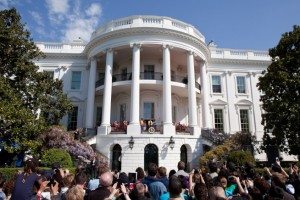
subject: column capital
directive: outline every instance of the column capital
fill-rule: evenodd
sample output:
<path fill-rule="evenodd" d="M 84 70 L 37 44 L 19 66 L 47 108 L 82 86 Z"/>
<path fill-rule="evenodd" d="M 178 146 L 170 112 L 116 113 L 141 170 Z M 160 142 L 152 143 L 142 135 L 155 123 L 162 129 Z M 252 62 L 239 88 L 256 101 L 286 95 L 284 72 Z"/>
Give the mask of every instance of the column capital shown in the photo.
<path fill-rule="evenodd" d="M 162 46 L 163 49 L 169 48 L 167 49 L 174 49 L 172 48 L 174 47 L 169 44 L 167 44 L 163 43 Z"/>
<path fill-rule="evenodd" d="M 113 48 L 107 48 L 105 51 L 105 53 L 112 53 L 113 52 Z"/>
<path fill-rule="evenodd" d="M 230 77 L 232 75 L 232 71 L 225 71 L 224 74 L 227 75 L 227 73 Z"/>
<path fill-rule="evenodd" d="M 130 47 L 132 48 L 136 47 L 140 49 L 142 45 L 141 43 L 130 43 Z"/>
<path fill-rule="evenodd" d="M 191 55 L 195 56 L 197 54 L 195 52 L 191 50 L 187 50 L 186 54 L 187 52 L 187 55 Z"/>

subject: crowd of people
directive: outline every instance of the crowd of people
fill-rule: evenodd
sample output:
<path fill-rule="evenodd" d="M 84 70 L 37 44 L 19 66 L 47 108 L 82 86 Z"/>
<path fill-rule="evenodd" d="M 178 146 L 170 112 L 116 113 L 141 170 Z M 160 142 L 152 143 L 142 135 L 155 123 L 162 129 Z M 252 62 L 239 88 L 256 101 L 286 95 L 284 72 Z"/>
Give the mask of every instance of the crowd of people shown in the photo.
<path fill-rule="evenodd" d="M 6 180 L 0 173 L 0 200 L 93 200 L 174 200 L 209 200 L 243 199 L 266 200 L 284 199 L 287 200 L 300 199 L 300 179 L 298 166 L 292 164 L 287 172 L 282 169 L 279 161 L 275 163 L 269 168 L 265 168 L 265 173 L 257 173 L 253 167 L 249 164 L 242 166 L 237 166 L 232 163 L 224 163 L 220 164 L 215 162 L 208 163 L 207 169 L 194 169 L 188 173 L 185 171 L 186 167 L 185 162 L 179 161 L 177 168 L 168 172 L 165 167 L 150 163 L 147 169 L 147 173 L 139 166 L 134 173 L 127 174 L 123 172 L 112 171 L 107 167 L 101 164 L 97 167 L 98 171 L 97 177 L 91 179 L 86 173 L 86 169 L 82 167 L 78 167 L 73 175 L 68 169 L 63 169 L 57 164 L 53 166 L 52 170 L 39 171 L 37 163 L 33 158 L 26 161 L 23 171 L 18 173 L 13 178 Z"/>

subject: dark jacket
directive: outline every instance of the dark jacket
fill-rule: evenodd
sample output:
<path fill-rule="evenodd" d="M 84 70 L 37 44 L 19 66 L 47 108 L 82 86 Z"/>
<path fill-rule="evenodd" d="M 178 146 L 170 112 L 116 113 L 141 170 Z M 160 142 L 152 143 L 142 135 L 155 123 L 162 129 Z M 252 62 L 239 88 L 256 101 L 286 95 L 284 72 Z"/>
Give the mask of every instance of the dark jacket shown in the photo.
<path fill-rule="evenodd" d="M 109 189 L 109 187 L 98 187 L 97 189 L 92 191 L 88 194 L 86 199 L 89 200 L 103 200 L 108 197 L 109 197 L 111 193 Z"/>

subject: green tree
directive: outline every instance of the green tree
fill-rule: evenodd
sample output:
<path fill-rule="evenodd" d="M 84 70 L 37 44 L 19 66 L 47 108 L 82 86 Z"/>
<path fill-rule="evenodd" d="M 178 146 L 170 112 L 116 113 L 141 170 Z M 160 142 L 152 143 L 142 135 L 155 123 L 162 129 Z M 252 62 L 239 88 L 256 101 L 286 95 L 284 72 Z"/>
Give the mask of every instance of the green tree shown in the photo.
<path fill-rule="evenodd" d="M 272 59 L 272 63 L 268 66 L 267 70 L 263 72 L 263 76 L 259 78 L 258 88 L 265 93 L 261 98 L 263 104 L 264 114 L 261 115 L 263 119 L 262 124 L 265 125 L 263 141 L 263 147 L 265 148 L 269 145 L 275 145 L 279 147 L 279 149 L 287 151 L 291 154 L 300 155 L 300 95 L 300 26 L 294 26 L 292 31 L 283 34 L 277 46 L 269 50 L 269 54 Z"/>
<path fill-rule="evenodd" d="M 38 72 L 38 66 L 35 65 L 34 60 L 41 59 L 44 55 L 39 50 L 30 37 L 30 32 L 26 30 L 19 14 L 15 9 L 0 11 L 0 137 L 6 149 L 12 152 L 21 151 L 29 148 L 33 148 L 40 143 L 36 139 L 38 135 L 44 131 L 49 125 L 58 124 L 60 119 L 64 115 L 70 110 L 72 106 L 66 95 L 63 93 L 61 80 L 55 80 L 48 74 L 44 72 Z"/>

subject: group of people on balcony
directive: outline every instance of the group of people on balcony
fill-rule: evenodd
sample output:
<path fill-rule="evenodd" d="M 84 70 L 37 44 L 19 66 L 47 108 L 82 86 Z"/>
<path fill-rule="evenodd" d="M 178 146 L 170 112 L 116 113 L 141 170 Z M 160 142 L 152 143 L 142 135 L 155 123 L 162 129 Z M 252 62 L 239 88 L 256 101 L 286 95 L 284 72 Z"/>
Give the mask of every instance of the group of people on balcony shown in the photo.
<path fill-rule="evenodd" d="M 154 119 L 143 119 L 143 118 L 140 120 L 141 132 L 146 132 L 153 133 L 159 130 L 156 123 Z M 125 132 L 127 131 L 127 127 L 129 123 L 129 122 L 125 120 L 123 121 L 114 121 L 111 125 L 111 131 L 114 132 Z M 177 123 L 175 123 L 176 132 L 182 132 L 184 133 L 189 132 L 188 126 L 179 122 Z"/>

